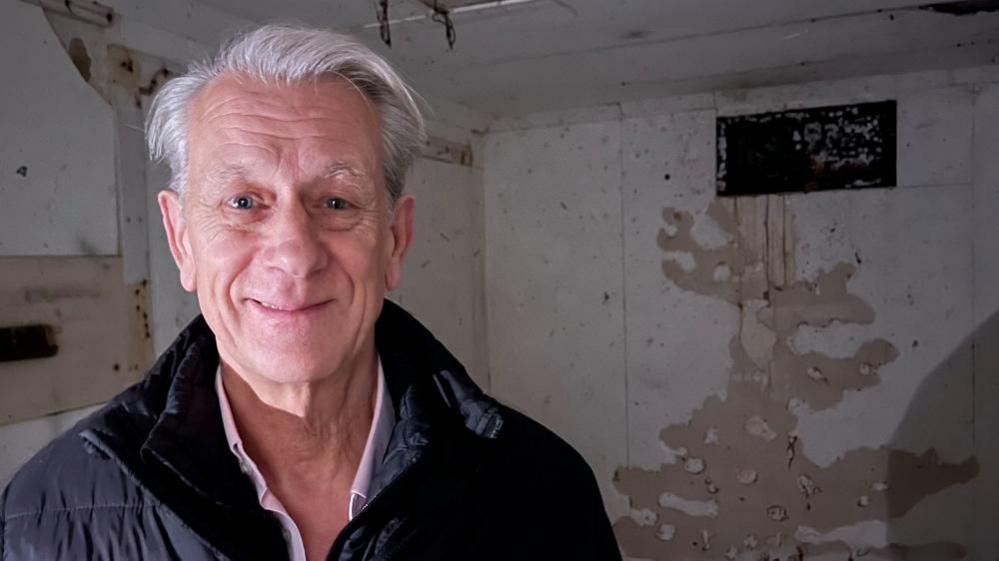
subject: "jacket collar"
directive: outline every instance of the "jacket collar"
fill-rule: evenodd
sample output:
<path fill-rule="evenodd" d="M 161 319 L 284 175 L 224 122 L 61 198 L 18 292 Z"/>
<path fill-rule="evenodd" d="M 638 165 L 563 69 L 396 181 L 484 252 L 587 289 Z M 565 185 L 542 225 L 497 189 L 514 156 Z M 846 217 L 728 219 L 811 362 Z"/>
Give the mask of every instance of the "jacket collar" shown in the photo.
<path fill-rule="evenodd" d="M 257 504 L 252 487 L 241 475 L 235 459 L 227 449 L 213 376 L 219 361 L 214 336 L 201 315 L 185 328 L 137 387 L 113 400 L 108 412 L 93 430 L 98 436 L 100 446 L 107 446 L 114 455 L 127 457 L 137 444 L 139 462 L 161 464 L 197 493 L 218 504 L 251 508 Z M 503 425 L 499 406 L 473 383 L 461 365 L 426 328 L 400 307 L 386 300 L 375 327 L 376 346 L 384 366 L 387 390 L 396 411 L 396 423 L 384 459 L 375 469 L 371 484 L 372 497 L 428 452 L 440 427 L 462 426 L 478 436 L 494 439 Z M 149 427 L 143 438 L 143 427 Z"/>

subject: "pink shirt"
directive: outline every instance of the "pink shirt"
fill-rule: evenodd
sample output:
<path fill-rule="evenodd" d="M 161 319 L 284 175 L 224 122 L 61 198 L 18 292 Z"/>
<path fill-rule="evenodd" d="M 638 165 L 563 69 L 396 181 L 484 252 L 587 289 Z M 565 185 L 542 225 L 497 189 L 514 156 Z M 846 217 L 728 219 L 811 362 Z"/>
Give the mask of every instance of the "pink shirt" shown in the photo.
<path fill-rule="evenodd" d="M 253 482 L 261 506 L 275 515 L 281 524 L 291 561 L 306 561 L 304 543 L 299 529 L 279 500 L 269 489 L 266 481 L 253 461 L 245 451 L 235 423 L 219 370 L 216 376 L 216 386 L 224 429 L 230 449 L 236 457 L 242 470 Z M 367 504 L 371 478 L 375 462 L 383 456 L 388 444 L 394 424 L 394 407 L 385 394 L 383 369 L 379 358 L 374 412 L 368 436 L 351 489 L 350 501 L 346 506 L 349 518 L 353 519 Z"/>

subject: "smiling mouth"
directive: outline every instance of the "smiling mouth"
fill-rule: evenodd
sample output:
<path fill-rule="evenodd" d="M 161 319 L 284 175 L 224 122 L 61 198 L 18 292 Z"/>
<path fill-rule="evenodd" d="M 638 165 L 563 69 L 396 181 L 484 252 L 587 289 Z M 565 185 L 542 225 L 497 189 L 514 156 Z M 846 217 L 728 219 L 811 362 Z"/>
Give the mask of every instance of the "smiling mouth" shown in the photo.
<path fill-rule="evenodd" d="M 275 304 L 250 298 L 249 301 L 255 304 L 260 308 L 267 312 L 282 313 L 287 314 L 311 311 L 319 308 L 333 301 L 331 300 L 325 300 L 313 304 L 301 305 L 293 305 Z"/>

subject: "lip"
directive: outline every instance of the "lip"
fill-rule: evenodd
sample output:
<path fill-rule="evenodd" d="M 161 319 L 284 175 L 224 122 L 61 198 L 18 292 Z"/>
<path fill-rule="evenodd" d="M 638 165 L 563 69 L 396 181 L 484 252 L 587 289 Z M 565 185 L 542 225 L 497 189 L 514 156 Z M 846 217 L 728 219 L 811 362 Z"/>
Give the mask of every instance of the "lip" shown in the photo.
<path fill-rule="evenodd" d="M 267 315 L 282 317 L 286 317 L 301 314 L 305 314 L 317 311 L 333 301 L 332 299 L 309 304 L 275 303 L 259 300 L 252 298 L 247 298 L 247 302 L 256 310 Z"/>

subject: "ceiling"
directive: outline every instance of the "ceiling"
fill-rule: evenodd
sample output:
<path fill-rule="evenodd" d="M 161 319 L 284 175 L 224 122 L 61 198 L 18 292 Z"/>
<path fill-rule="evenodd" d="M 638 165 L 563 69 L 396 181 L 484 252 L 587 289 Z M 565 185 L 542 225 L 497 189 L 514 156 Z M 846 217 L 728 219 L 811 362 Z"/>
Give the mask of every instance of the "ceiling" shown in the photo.
<path fill-rule="evenodd" d="M 999 1 L 983 0 L 941 3 L 987 10 L 960 16 L 918 7 L 926 1 L 892 0 L 506 0 L 476 10 L 452 14 L 457 42 L 450 50 L 443 25 L 428 18 L 429 9 L 419 0 L 389 0 L 392 48 L 380 41 L 374 0 L 197 0 L 203 4 L 239 17 L 260 22 L 298 20 L 350 32 L 389 58 L 428 99 L 446 98 L 495 117 L 695 92 L 871 74 L 990 64 L 999 56 L 999 10 Z"/>

